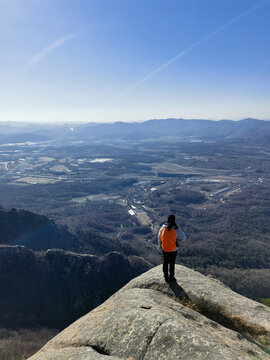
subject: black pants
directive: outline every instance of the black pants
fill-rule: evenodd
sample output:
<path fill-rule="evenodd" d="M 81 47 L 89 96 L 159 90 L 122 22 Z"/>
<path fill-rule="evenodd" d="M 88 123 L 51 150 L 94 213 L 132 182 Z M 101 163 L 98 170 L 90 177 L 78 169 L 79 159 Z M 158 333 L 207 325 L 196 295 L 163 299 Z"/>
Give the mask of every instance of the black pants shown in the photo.
<path fill-rule="evenodd" d="M 169 278 L 168 271 L 168 266 L 170 270 L 170 278 L 172 278 L 174 277 L 175 269 L 175 263 L 177 252 L 178 251 L 170 252 L 164 252 L 163 250 L 163 271 L 165 279 Z"/>

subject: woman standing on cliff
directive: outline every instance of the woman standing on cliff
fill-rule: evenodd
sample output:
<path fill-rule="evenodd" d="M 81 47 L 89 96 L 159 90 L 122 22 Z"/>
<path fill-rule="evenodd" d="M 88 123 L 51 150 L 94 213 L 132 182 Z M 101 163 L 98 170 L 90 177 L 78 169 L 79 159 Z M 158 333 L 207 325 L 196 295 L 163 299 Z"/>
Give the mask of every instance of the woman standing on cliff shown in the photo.
<path fill-rule="evenodd" d="M 177 233 L 181 237 L 182 241 L 186 241 L 187 237 L 177 225 L 175 221 L 175 215 L 169 215 L 166 223 L 163 224 L 160 229 L 158 235 L 158 244 L 162 247 L 163 255 L 163 269 L 164 277 L 166 282 L 171 281 L 176 281 L 174 276 L 175 270 L 175 262 L 178 248 L 178 244 L 176 240 Z M 168 266 L 170 271 L 170 276 L 168 273 Z"/>

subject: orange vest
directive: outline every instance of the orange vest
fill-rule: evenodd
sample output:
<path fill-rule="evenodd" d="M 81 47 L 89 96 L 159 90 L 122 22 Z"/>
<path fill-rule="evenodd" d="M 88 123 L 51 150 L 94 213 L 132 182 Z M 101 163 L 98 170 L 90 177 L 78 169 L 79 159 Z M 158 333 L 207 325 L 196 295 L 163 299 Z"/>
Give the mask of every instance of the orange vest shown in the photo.
<path fill-rule="evenodd" d="M 169 232 L 165 226 L 162 230 L 161 235 L 162 248 L 164 252 L 172 252 L 176 250 L 176 233 L 175 229 L 172 228 Z"/>

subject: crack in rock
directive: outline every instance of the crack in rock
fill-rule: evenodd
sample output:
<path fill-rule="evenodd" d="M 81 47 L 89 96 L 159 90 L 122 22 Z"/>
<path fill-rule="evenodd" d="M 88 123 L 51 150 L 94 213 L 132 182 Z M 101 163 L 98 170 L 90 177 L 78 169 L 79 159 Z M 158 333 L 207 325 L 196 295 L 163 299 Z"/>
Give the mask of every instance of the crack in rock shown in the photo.
<path fill-rule="evenodd" d="M 161 326 L 165 324 L 167 322 L 172 320 L 172 318 L 169 318 L 165 320 L 161 322 L 160 322 L 156 329 L 152 335 L 148 337 L 147 346 L 145 351 L 143 355 L 142 356 L 142 360 L 144 360 L 146 355 L 147 355 L 148 349 L 152 342 L 154 338 Z"/>
<path fill-rule="evenodd" d="M 101 347 L 97 345 L 91 345 L 91 348 L 97 352 L 98 353 L 103 355 L 107 355 L 110 356 L 110 353 L 106 351 Z"/>

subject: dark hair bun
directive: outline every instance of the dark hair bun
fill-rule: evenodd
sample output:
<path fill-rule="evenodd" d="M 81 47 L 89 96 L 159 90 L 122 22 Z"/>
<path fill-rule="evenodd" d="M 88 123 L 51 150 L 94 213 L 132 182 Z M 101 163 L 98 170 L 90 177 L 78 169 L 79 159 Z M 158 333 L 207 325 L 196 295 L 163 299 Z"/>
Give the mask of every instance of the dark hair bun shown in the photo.
<path fill-rule="evenodd" d="M 174 224 L 175 222 L 175 215 L 169 215 L 168 218 L 167 222 L 170 224 Z"/>

